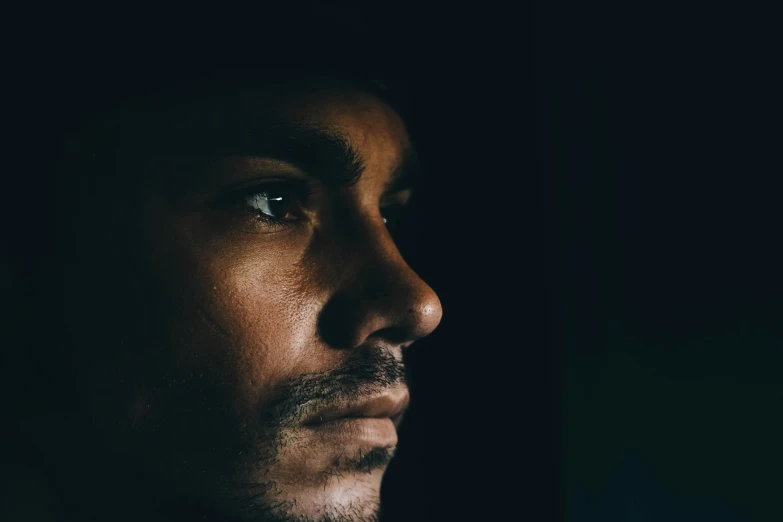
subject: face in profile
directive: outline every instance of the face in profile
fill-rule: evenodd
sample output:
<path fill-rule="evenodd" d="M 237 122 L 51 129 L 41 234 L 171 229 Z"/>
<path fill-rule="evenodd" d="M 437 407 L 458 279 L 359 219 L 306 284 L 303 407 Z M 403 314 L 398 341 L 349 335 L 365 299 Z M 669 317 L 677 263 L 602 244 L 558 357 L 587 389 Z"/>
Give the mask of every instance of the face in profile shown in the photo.
<path fill-rule="evenodd" d="M 163 110 L 136 113 L 134 125 L 155 135 L 148 146 L 126 147 L 116 162 L 127 165 L 95 204 L 106 211 L 90 210 L 74 219 L 73 254 L 67 264 L 65 293 L 83 304 L 65 306 L 70 343 L 83 349 L 85 404 L 104 480 L 123 475 L 123 487 L 133 488 L 134 503 L 161 517 L 218 520 L 374 520 L 378 513 L 381 479 L 397 445 L 397 429 L 409 400 L 402 360 L 403 351 L 436 328 L 442 313 L 436 293 L 404 262 L 393 238 L 394 221 L 410 196 L 409 183 L 417 170 L 416 158 L 400 116 L 380 99 L 356 88 L 333 86 L 277 92 L 249 90 L 234 96 L 194 98 Z"/>

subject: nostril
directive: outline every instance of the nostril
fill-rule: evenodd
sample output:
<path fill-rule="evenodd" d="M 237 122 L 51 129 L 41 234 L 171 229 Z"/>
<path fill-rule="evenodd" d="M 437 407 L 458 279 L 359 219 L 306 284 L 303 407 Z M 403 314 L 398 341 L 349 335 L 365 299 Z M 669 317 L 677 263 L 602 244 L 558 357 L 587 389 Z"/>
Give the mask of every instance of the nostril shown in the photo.
<path fill-rule="evenodd" d="M 428 295 L 417 292 L 412 295 L 401 295 L 385 292 L 370 292 L 366 290 L 357 295 L 344 293 L 334 296 L 327 302 L 319 315 L 317 326 L 319 335 L 326 344 L 336 349 L 351 349 L 365 344 L 368 338 L 380 339 L 385 343 L 398 346 L 407 345 L 431 333 L 440 321 L 441 314 L 438 300 L 432 292 Z"/>
<path fill-rule="evenodd" d="M 375 331 L 371 337 L 380 338 L 389 343 L 395 345 L 410 344 L 410 336 L 403 328 L 395 327 L 388 327 Z"/>
<path fill-rule="evenodd" d="M 422 337 L 429 335 L 440 323 L 442 312 L 440 302 L 433 289 L 408 266 L 395 250 L 366 265 L 357 273 L 347 275 L 340 290 L 327 301 L 318 318 L 318 333 L 328 345 L 338 349 L 349 349 L 361 346 L 371 337 L 396 345 L 409 344 Z"/>
<path fill-rule="evenodd" d="M 321 312 L 318 319 L 318 332 L 320 337 L 330 346 L 334 348 L 351 348 L 357 344 L 355 339 L 357 322 L 362 319 L 358 316 L 357 310 L 351 299 L 344 295 L 333 296 Z"/>

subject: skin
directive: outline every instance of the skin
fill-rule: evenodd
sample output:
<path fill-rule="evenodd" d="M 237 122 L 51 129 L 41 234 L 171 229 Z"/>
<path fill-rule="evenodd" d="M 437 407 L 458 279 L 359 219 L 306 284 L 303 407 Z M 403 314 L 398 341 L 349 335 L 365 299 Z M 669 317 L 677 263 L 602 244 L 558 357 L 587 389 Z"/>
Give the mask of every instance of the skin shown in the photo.
<path fill-rule="evenodd" d="M 74 514 L 117 509 L 109 518 L 142 516 L 145 520 L 376 520 L 381 480 L 396 443 L 395 429 L 407 400 L 402 351 L 435 329 L 443 314 L 436 293 L 405 263 L 384 220 L 384 209 L 404 205 L 411 191 L 388 188 L 412 147 L 400 116 L 380 99 L 350 86 L 324 86 L 278 91 L 246 91 L 225 101 L 191 100 L 164 114 L 146 112 L 136 124 L 172 135 L 203 115 L 219 115 L 209 124 L 223 129 L 257 121 L 273 121 L 326 130 L 347 142 L 363 169 L 354 183 L 331 184 L 320 181 L 298 161 L 241 152 L 202 155 L 177 149 L 143 157 L 121 156 L 126 170 L 107 198 L 98 179 L 95 191 L 84 196 L 94 208 L 72 219 L 64 292 L 84 306 L 63 305 L 70 344 L 81 347 L 75 363 L 83 385 L 80 410 L 56 421 L 63 432 L 80 433 L 68 448 L 46 443 L 59 460 L 56 483 L 83 470 L 95 482 L 67 492 L 65 503 Z M 381 418 L 358 424 L 352 436 L 306 425 L 327 413 L 380 395 L 397 405 L 393 421 Z M 259 215 L 269 202 L 246 190 L 293 181 L 309 184 L 304 203 L 288 196 L 276 208 L 285 223 L 268 223 Z"/>

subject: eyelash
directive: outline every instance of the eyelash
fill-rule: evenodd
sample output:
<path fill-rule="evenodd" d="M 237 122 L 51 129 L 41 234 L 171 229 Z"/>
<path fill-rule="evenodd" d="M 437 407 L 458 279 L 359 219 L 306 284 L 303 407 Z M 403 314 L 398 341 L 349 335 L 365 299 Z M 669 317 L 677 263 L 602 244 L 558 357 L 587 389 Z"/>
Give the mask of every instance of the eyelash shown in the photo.
<path fill-rule="evenodd" d="M 267 181 L 233 191 L 218 202 L 221 207 L 231 207 L 249 215 L 266 226 L 278 228 L 294 228 L 302 223 L 301 209 L 307 207 L 310 196 L 318 191 L 313 182 L 306 180 L 284 180 L 276 179 Z M 298 205 L 295 207 L 300 211 L 293 214 L 299 214 L 295 219 L 289 220 L 276 218 L 258 210 L 251 208 L 247 203 L 248 198 L 268 191 L 272 188 L 285 188 L 285 194 L 296 196 Z M 381 212 L 385 211 L 390 214 L 386 222 L 387 216 L 383 216 L 385 222 L 390 231 L 396 228 L 396 224 L 399 219 L 399 215 L 407 205 L 403 204 L 393 203 L 382 207 Z"/>
<path fill-rule="evenodd" d="M 311 182 L 304 180 L 281 180 L 277 179 L 234 190 L 218 200 L 217 204 L 220 208 L 231 209 L 252 217 L 267 226 L 278 228 L 293 228 L 301 223 L 301 208 L 306 207 L 309 196 L 315 192 Z M 252 209 L 247 203 L 248 198 L 268 191 L 273 188 L 284 188 L 287 195 L 292 195 L 297 198 L 296 210 L 297 218 L 292 220 L 281 219 L 270 216 L 258 210 Z"/>

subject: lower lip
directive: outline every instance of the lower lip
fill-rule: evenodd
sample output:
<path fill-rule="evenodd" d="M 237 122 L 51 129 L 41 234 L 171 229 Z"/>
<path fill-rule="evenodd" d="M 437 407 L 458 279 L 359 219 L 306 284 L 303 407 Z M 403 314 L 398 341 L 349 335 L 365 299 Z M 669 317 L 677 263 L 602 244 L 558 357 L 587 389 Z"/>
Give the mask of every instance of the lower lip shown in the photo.
<path fill-rule="evenodd" d="M 358 417 L 356 418 L 342 418 L 306 426 L 311 430 L 315 432 L 323 439 L 331 442 L 343 444 L 357 442 L 374 447 L 394 447 L 397 443 L 397 430 L 391 418 L 380 418 Z"/>

